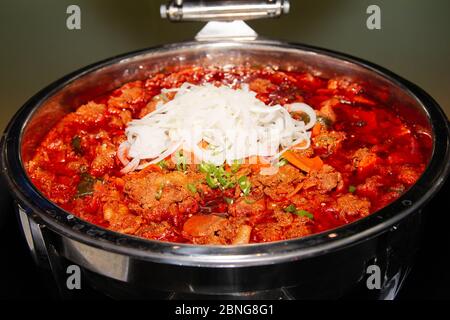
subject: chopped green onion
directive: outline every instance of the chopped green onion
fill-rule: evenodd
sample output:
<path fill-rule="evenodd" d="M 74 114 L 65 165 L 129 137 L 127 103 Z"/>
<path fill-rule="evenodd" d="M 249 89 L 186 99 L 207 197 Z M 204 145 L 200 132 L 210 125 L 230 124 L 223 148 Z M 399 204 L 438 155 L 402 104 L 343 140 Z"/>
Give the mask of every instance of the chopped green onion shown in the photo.
<path fill-rule="evenodd" d="M 197 194 L 197 189 L 195 184 L 191 183 L 188 183 L 187 185 L 187 189 L 191 192 L 195 194 L 196 192 Z"/>
<path fill-rule="evenodd" d="M 203 173 L 212 173 L 215 169 L 215 167 L 213 165 L 202 162 L 199 166 L 199 171 Z"/>
<path fill-rule="evenodd" d="M 208 173 L 206 176 L 206 181 L 209 187 L 213 189 L 218 188 L 219 186 L 219 184 L 216 178 L 212 174 Z"/>
<path fill-rule="evenodd" d="M 313 219 L 314 218 L 313 214 L 305 210 L 298 210 L 294 213 L 300 216 L 306 217 L 310 219 Z"/>
<path fill-rule="evenodd" d="M 156 192 L 155 193 L 155 198 L 156 200 L 160 200 L 162 196 L 163 189 L 163 185 L 160 185 L 160 186 Z"/>
<path fill-rule="evenodd" d="M 330 127 L 332 124 L 331 118 L 330 120 L 329 118 L 322 116 L 318 116 L 317 118 L 317 122 L 326 127 Z"/>
<path fill-rule="evenodd" d="M 290 205 L 284 209 L 285 212 L 294 213 L 295 213 L 297 209 L 296 209 L 295 205 L 292 204 Z"/>
<path fill-rule="evenodd" d="M 234 199 L 232 198 L 224 197 L 225 202 L 229 205 L 233 204 L 234 203 Z"/>
<path fill-rule="evenodd" d="M 356 187 L 352 185 L 350 185 L 348 190 L 350 193 L 354 193 L 356 191 Z"/>
<path fill-rule="evenodd" d="M 186 159 L 178 150 L 176 154 L 175 153 L 176 161 L 176 166 L 178 171 L 186 171 Z"/>
<path fill-rule="evenodd" d="M 249 199 L 246 197 L 244 197 L 244 202 L 247 204 L 254 204 L 256 201 L 257 200 Z"/>
<path fill-rule="evenodd" d="M 161 169 L 165 169 L 167 168 L 167 164 L 165 160 L 164 159 L 157 163 L 157 164 Z"/>
<path fill-rule="evenodd" d="M 73 137 L 71 141 L 72 148 L 73 148 L 76 154 L 81 155 L 82 155 L 83 151 L 81 144 L 81 138 L 77 135 Z"/>
<path fill-rule="evenodd" d="M 276 167 L 280 167 L 284 166 L 289 162 L 285 159 L 283 158 L 282 157 L 276 165 Z"/>
<path fill-rule="evenodd" d="M 311 213 L 305 210 L 297 210 L 296 206 L 293 204 L 290 205 L 284 209 L 284 211 L 290 213 L 295 214 L 299 216 L 307 217 L 311 219 L 315 218 L 314 217 Z"/>
<path fill-rule="evenodd" d="M 248 178 L 249 177 L 243 176 L 239 178 L 238 181 L 239 186 L 242 191 L 244 195 L 248 195 L 250 193 L 251 189 L 251 183 Z"/>
<path fill-rule="evenodd" d="M 216 188 L 220 186 L 223 189 L 227 189 L 235 186 L 234 176 L 233 178 L 230 173 L 226 171 L 222 165 L 217 167 L 211 164 L 202 163 L 198 166 L 199 171 L 206 174 L 206 180 L 208 184 L 211 188 Z"/>
<path fill-rule="evenodd" d="M 75 197 L 82 197 L 93 194 L 93 187 L 96 180 L 94 177 L 89 174 L 85 172 L 80 175 L 80 182 L 78 183 L 77 190 Z"/>
<path fill-rule="evenodd" d="M 237 160 L 235 160 L 231 166 L 231 169 L 232 173 L 238 173 L 236 172 L 240 169 L 241 165 L 239 161 Z"/>

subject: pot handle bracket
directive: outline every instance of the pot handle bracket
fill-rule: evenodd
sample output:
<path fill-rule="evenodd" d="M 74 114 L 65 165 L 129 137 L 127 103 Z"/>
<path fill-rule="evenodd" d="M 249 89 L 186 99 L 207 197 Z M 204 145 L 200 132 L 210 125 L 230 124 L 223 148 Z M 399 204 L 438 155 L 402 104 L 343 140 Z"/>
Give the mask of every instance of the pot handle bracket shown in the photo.
<path fill-rule="evenodd" d="M 259 35 L 243 21 L 264 18 L 275 18 L 288 13 L 290 8 L 289 0 L 261 0 L 217 1 L 173 0 L 166 4 L 161 5 L 160 9 L 161 17 L 173 22 L 192 21 L 205 21 L 208 23 L 196 34 L 195 39 L 199 41 L 207 41 L 224 39 L 235 40 L 255 40 Z"/>

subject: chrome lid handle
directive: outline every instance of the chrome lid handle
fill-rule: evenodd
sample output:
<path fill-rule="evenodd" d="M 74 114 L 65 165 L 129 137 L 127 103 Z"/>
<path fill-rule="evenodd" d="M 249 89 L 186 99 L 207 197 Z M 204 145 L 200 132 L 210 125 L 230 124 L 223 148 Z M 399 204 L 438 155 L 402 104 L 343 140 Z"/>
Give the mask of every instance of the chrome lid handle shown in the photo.
<path fill-rule="evenodd" d="M 221 39 L 252 40 L 256 39 L 258 34 L 243 21 L 246 20 L 265 18 L 274 18 L 288 13 L 290 8 L 288 0 L 259 0 L 261 1 L 250 0 L 216 1 L 172 0 L 166 5 L 160 6 L 161 17 L 177 22 L 184 21 L 206 21 L 208 22 L 196 36 L 195 39 L 201 41 Z"/>
<path fill-rule="evenodd" d="M 275 18 L 288 13 L 290 8 L 288 0 L 263 0 L 257 1 L 253 0 L 211 1 L 177 0 L 173 0 L 165 5 L 161 5 L 160 9 L 161 17 L 169 19 L 171 21 L 222 21 L 245 20 L 264 18 Z"/>

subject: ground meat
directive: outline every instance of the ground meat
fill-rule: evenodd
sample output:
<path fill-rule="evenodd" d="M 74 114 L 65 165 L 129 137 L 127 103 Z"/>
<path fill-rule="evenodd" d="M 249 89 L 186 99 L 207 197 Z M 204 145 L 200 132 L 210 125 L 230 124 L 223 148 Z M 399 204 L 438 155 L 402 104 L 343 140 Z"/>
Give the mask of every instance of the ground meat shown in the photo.
<path fill-rule="evenodd" d="M 141 81 L 137 81 L 126 84 L 112 94 L 108 101 L 108 105 L 109 109 L 114 108 L 119 110 L 128 109 L 132 110 L 134 112 L 136 108 L 141 108 L 143 104 L 147 102 L 149 98 L 148 93 L 143 87 Z"/>
<path fill-rule="evenodd" d="M 116 146 L 108 142 L 104 142 L 95 149 L 95 153 L 96 155 L 94 159 L 91 164 L 90 173 L 94 176 L 98 177 L 104 174 L 108 170 L 112 169 L 114 167 L 115 163 L 116 150 Z"/>
<path fill-rule="evenodd" d="M 156 221 L 160 221 L 166 219 L 176 220 L 183 217 L 177 216 L 181 213 L 184 216 L 189 213 L 198 212 L 198 207 L 197 196 L 187 189 L 187 184 L 198 182 L 198 174 L 193 173 L 188 175 L 181 172 L 176 171 L 168 173 L 142 171 L 138 173 L 127 175 L 124 179 L 124 191 L 128 198 L 131 200 L 129 206 L 149 219 Z M 177 224 L 183 221 L 172 221 Z"/>
<path fill-rule="evenodd" d="M 123 233 L 131 234 L 135 233 L 140 226 L 143 220 L 142 217 L 131 214 L 127 206 L 121 202 L 115 201 L 111 201 L 104 204 L 103 209 L 103 215 L 105 220 L 109 222 L 109 228 L 115 231 Z"/>
<path fill-rule="evenodd" d="M 80 107 L 75 111 L 74 115 L 76 116 L 76 120 L 85 124 L 93 124 L 99 122 L 103 119 L 104 119 L 104 115 L 106 108 L 106 106 L 102 104 L 98 104 L 91 101 L 91 102 L 88 103 Z"/>
<path fill-rule="evenodd" d="M 115 127 L 121 129 L 125 127 L 132 119 L 132 115 L 130 111 L 128 110 L 122 110 L 118 112 L 119 113 L 113 112 L 116 114 L 112 114 L 111 117 L 109 124 L 111 127 Z"/>
<path fill-rule="evenodd" d="M 238 234 L 238 231 L 241 229 L 239 225 L 235 223 L 230 223 L 230 220 L 213 214 L 207 215 L 194 215 L 186 221 L 183 227 L 183 235 L 194 243 L 197 244 L 230 244 L 235 239 Z M 245 235 L 239 234 L 240 238 L 245 237 Z M 237 240 L 243 240 L 242 238 Z"/>
<path fill-rule="evenodd" d="M 264 197 L 259 197 L 249 196 L 244 198 L 242 197 L 235 201 L 233 204 L 229 206 L 228 210 L 231 215 L 237 217 L 248 217 L 252 223 L 256 223 L 258 221 L 263 218 L 266 210 L 266 203 Z"/>
<path fill-rule="evenodd" d="M 341 217 L 346 220 L 352 220 L 356 218 L 367 216 L 369 213 L 370 206 L 370 202 L 366 199 L 350 194 L 345 194 L 337 199 L 337 209 Z"/>
<path fill-rule="evenodd" d="M 277 218 L 277 222 L 271 222 L 259 224 L 255 226 L 252 232 L 252 237 L 254 241 L 263 242 L 267 242 L 288 239 L 295 238 L 307 235 L 311 233 L 311 220 L 308 218 L 299 216 L 284 212 L 280 212 Z M 284 216 L 283 218 L 281 215 L 282 213 Z"/>
<path fill-rule="evenodd" d="M 352 159 L 352 163 L 354 170 L 356 170 L 361 173 L 361 172 L 369 170 L 374 167 L 378 159 L 377 155 L 369 150 L 368 148 L 360 148 L 353 154 Z"/>
<path fill-rule="evenodd" d="M 336 152 L 341 146 L 343 141 L 345 140 L 346 136 L 344 132 L 334 131 L 321 131 L 318 135 L 312 138 L 312 143 L 314 150 L 320 153 L 320 154 L 329 155 Z"/>
<path fill-rule="evenodd" d="M 249 83 L 249 89 L 258 93 L 265 93 L 269 92 L 269 88 L 274 86 L 271 82 L 270 80 L 259 78 L 256 79 Z"/>
<path fill-rule="evenodd" d="M 356 190 L 359 195 L 367 197 L 368 197 L 372 199 L 377 198 L 380 191 L 380 189 L 383 185 L 382 180 L 383 180 L 381 176 L 377 175 L 376 175 L 366 179 L 364 183 L 357 186 Z"/>
<path fill-rule="evenodd" d="M 402 165 L 399 170 L 398 177 L 399 180 L 408 185 L 410 185 L 416 182 L 420 176 L 423 171 L 423 168 L 419 167 L 415 167 L 408 165 Z"/>
<path fill-rule="evenodd" d="M 307 176 L 303 183 L 303 189 L 308 189 L 313 188 L 317 190 L 322 193 L 326 193 L 334 189 L 341 189 L 343 186 L 343 180 L 341 174 L 332 167 L 328 165 L 324 165 L 320 171 L 311 171 Z"/>
<path fill-rule="evenodd" d="M 336 115 L 333 109 L 333 107 L 340 103 L 340 100 L 334 97 L 330 99 L 325 101 L 321 103 L 320 109 L 318 113 L 318 116 L 325 118 L 325 119 L 330 121 L 330 124 L 336 121 Z"/>
<path fill-rule="evenodd" d="M 263 192 L 273 200 L 280 200 L 284 198 L 289 194 L 294 191 L 295 187 L 299 183 L 304 179 L 304 175 L 296 168 L 291 165 L 287 165 L 280 167 L 278 173 L 274 175 L 263 175 L 257 174 L 252 177 L 252 185 L 255 188 L 261 188 Z"/>

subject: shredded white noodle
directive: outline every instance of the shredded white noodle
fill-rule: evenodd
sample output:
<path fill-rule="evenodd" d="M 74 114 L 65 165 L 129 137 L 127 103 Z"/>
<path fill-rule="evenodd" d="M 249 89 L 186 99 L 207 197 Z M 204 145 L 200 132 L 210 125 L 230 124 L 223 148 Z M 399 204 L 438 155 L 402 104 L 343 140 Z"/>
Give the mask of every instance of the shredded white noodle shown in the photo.
<path fill-rule="evenodd" d="M 176 92 L 174 98 L 166 103 L 160 102 L 154 111 L 142 118 L 131 121 L 125 131 L 127 140 L 121 144 L 118 150 L 118 157 L 125 166 L 121 171 L 125 173 L 159 162 L 179 150 L 193 154 L 198 162 L 203 161 L 217 165 L 228 164 L 253 156 L 257 156 L 276 159 L 286 150 L 293 147 L 304 149 L 309 147 L 311 134 L 308 130 L 312 128 L 316 121 L 315 111 L 305 103 L 294 103 L 284 107 L 280 105 L 268 106 L 256 98 L 256 93 L 249 90 L 247 85 L 238 90 L 225 86 L 217 87 L 211 84 L 195 85 L 185 82 Z M 309 119 L 307 123 L 293 118 L 289 112 L 300 112 L 307 115 Z"/>

